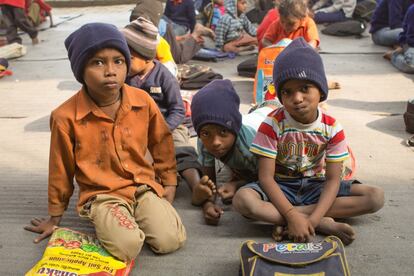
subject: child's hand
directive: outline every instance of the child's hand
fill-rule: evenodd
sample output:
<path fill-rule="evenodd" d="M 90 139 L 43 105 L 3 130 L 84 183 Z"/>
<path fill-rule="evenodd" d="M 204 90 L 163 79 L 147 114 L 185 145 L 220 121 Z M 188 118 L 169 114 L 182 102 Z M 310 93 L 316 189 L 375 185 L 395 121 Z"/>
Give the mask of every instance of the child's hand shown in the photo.
<path fill-rule="evenodd" d="M 221 197 L 224 204 L 230 204 L 232 203 L 232 199 L 237 189 L 237 183 L 233 182 L 228 182 L 224 184 L 218 189 L 218 193 L 220 197 Z"/>
<path fill-rule="evenodd" d="M 31 225 L 25 226 L 24 229 L 28 231 L 29 231 L 41 234 L 35 239 L 34 238 L 34 243 L 38 243 L 52 234 L 55 228 L 59 225 L 61 218 L 61 216 L 54 216 L 56 217 L 51 217 L 47 220 L 44 218 L 33 218 L 31 221 Z"/>
<path fill-rule="evenodd" d="M 203 209 L 204 218 L 207 225 L 217 225 L 219 221 L 222 214 L 223 214 L 223 210 L 218 206 L 213 203 L 213 202 L 208 201 L 204 204 Z"/>
<path fill-rule="evenodd" d="M 164 196 L 163 196 L 166 200 L 172 204 L 174 200 L 176 191 L 176 186 L 164 186 Z"/>
<path fill-rule="evenodd" d="M 307 242 L 311 240 L 315 235 L 315 231 L 309 218 L 303 214 L 299 212 L 294 209 L 290 212 L 288 214 L 286 218 L 288 226 L 288 233 L 289 237 L 293 239 L 294 242 Z"/>

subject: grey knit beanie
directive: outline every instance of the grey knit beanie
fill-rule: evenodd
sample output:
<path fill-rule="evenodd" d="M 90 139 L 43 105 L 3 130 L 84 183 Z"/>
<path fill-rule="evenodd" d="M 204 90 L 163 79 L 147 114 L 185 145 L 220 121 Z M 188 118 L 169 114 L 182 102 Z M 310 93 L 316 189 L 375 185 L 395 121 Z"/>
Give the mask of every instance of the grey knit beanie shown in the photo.
<path fill-rule="evenodd" d="M 68 57 L 70 61 L 71 67 L 75 77 L 80 83 L 84 83 L 83 74 L 86 63 L 91 56 L 98 51 L 105 48 L 113 48 L 119 50 L 124 56 L 128 71 L 130 67 L 130 53 L 128 46 L 124 37 L 114 25 L 105 23 L 89 23 L 84 25 L 72 33 L 66 38 L 64 43 L 68 53 Z"/>
<path fill-rule="evenodd" d="M 281 89 L 284 83 L 288 81 L 288 80 L 297 79 L 307 80 L 312 82 L 319 88 L 321 95 L 320 101 L 326 100 L 328 96 L 328 85 L 321 56 L 301 37 L 292 41 L 277 57 L 274 62 L 273 77 L 274 84 L 276 89 L 278 98 L 282 103 L 281 96 Z"/>
<path fill-rule="evenodd" d="M 198 135 L 199 135 L 202 127 L 206 124 L 217 124 L 231 131 L 237 136 L 242 124 L 242 116 L 239 111 L 240 99 L 233 86 L 230 80 L 214 80 L 202 88 L 193 96 L 191 104 L 191 116 L 193 125 Z"/>
<path fill-rule="evenodd" d="M 150 60 L 154 59 L 156 55 L 156 49 L 159 41 L 158 38 L 158 29 L 152 22 L 147 19 L 143 17 L 138 17 L 137 19 L 131 22 L 124 28 L 121 31 L 124 35 L 127 41 L 129 47 L 141 56 Z"/>

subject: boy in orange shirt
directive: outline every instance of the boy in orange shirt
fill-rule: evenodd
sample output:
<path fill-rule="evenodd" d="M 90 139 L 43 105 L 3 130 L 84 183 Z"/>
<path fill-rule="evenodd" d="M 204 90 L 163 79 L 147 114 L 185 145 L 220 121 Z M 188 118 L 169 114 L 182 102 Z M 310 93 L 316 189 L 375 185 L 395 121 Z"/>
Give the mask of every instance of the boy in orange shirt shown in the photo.
<path fill-rule="evenodd" d="M 316 25 L 312 18 L 308 17 L 308 9 L 305 1 L 301 0 L 282 0 L 279 7 L 279 12 L 280 16 L 279 20 L 273 22 L 268 28 L 262 41 L 263 48 L 277 43 L 284 38 L 288 38 L 292 40 L 299 37 L 303 37 L 314 49 L 319 45 L 319 37 Z"/>
<path fill-rule="evenodd" d="M 120 260 L 131 261 L 139 254 L 145 239 L 155 253 L 168 253 L 176 250 L 182 246 L 186 238 L 186 233 L 180 218 L 171 204 L 174 198 L 177 183 L 176 176 L 176 166 L 172 136 L 157 105 L 146 92 L 129 86 L 124 83 L 130 66 L 130 53 L 124 37 L 113 25 L 101 23 L 91 23 L 83 26 L 68 37 L 65 43 L 72 69 L 76 79 L 83 84 L 81 90 L 52 112 L 50 120 L 51 140 L 49 163 L 48 204 L 49 219 L 34 218 L 24 229 L 41 234 L 33 241 L 37 243 L 49 236 L 58 225 L 74 191 L 73 178 L 79 184 L 79 197 L 77 208 L 80 216 L 89 218 L 94 224 L 97 237 L 101 243 L 109 252 Z M 148 149 L 155 163 L 150 163 L 145 157 Z"/>

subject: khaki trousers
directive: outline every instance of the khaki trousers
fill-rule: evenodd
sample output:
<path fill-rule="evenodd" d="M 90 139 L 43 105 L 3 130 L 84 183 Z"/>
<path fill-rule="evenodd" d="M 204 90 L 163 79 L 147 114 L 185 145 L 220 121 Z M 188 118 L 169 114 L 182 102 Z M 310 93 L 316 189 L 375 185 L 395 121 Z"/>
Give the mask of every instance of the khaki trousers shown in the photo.
<path fill-rule="evenodd" d="M 120 259 L 126 261 L 133 260 L 140 252 L 144 242 L 148 243 L 153 251 L 160 254 L 173 252 L 182 246 L 186 239 L 186 232 L 179 216 L 172 205 L 166 200 L 157 196 L 147 185 L 139 186 L 135 195 L 135 201 L 131 205 L 122 199 L 112 196 L 103 194 L 97 196 L 92 200 L 85 204 L 80 212 L 80 216 L 89 218 L 93 223 L 95 227 L 97 237 L 101 243 L 111 254 Z"/>

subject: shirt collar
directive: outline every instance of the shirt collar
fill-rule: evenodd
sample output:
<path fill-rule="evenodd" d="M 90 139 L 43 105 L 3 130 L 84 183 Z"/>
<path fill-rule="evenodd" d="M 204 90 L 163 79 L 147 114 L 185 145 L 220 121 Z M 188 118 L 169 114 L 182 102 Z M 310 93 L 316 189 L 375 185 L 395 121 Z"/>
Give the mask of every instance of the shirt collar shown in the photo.
<path fill-rule="evenodd" d="M 102 112 L 101 110 L 95 103 L 87 93 L 83 86 L 78 95 L 77 100 L 76 120 L 81 120 L 85 117 L 90 113 L 92 113 L 99 117 Z M 140 97 L 139 93 L 136 93 L 136 88 L 124 84 L 122 88 L 122 98 L 121 107 L 125 110 L 131 110 L 132 107 L 141 107 L 146 105 L 146 102 Z"/>

